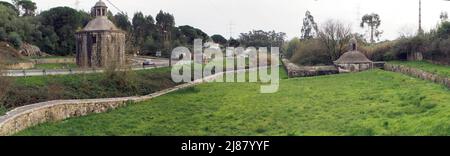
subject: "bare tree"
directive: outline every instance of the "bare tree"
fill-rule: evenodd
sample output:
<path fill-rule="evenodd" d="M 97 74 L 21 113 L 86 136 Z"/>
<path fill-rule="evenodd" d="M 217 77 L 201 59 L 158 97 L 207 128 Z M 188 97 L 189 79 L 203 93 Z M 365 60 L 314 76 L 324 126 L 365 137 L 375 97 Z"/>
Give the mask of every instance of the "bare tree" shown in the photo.
<path fill-rule="evenodd" d="M 347 25 L 339 21 L 335 20 L 328 20 L 328 21 L 324 23 L 320 30 L 318 34 L 318 37 L 321 42 L 327 50 L 329 56 L 331 60 L 332 61 L 336 60 L 345 52 L 350 39 L 351 39 L 352 34 L 351 33 L 351 29 L 350 25 Z"/>

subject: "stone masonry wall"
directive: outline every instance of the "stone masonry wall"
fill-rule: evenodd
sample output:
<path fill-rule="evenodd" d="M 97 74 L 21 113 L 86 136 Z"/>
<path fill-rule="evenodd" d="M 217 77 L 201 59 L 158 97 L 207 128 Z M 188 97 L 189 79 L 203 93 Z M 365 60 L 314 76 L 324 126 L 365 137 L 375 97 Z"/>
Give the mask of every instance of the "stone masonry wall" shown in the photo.
<path fill-rule="evenodd" d="M 5 68 L 12 70 L 19 70 L 30 69 L 34 68 L 35 64 L 31 62 L 22 62 L 24 63 L 20 63 L 9 65 Z"/>
<path fill-rule="evenodd" d="M 339 73 L 338 69 L 334 66 L 314 66 L 304 67 L 300 67 L 293 63 L 291 63 L 288 59 L 282 58 L 282 61 L 286 70 L 288 74 L 289 78 L 298 77 L 307 77 L 323 75 L 339 74 Z"/>
<path fill-rule="evenodd" d="M 450 78 L 431 73 L 418 69 L 405 66 L 401 65 L 387 64 L 385 64 L 384 69 L 388 71 L 396 72 L 405 74 L 411 76 L 419 78 L 425 80 L 431 81 L 435 83 L 441 84 L 450 88 Z"/>

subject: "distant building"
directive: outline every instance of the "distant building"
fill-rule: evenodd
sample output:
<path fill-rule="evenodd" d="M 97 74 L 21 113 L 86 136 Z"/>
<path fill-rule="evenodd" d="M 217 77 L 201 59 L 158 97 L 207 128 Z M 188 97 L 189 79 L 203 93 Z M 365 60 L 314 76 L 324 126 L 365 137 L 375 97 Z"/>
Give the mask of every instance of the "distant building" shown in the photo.
<path fill-rule="evenodd" d="M 76 56 L 77 64 L 81 67 L 105 67 L 113 65 L 120 66 L 124 65 L 126 61 L 125 54 L 125 32 L 117 28 L 107 17 L 108 8 L 105 3 L 100 0 L 95 5 L 92 9 L 91 13 L 95 18 L 91 21 L 80 31 L 76 33 Z"/>
<path fill-rule="evenodd" d="M 373 62 L 370 60 L 362 53 L 357 50 L 357 40 L 354 38 L 350 40 L 350 51 L 343 54 L 338 60 L 334 61 L 334 63 L 337 67 L 338 68 L 340 73 L 353 72 L 358 72 L 366 70 L 373 68 Z"/>

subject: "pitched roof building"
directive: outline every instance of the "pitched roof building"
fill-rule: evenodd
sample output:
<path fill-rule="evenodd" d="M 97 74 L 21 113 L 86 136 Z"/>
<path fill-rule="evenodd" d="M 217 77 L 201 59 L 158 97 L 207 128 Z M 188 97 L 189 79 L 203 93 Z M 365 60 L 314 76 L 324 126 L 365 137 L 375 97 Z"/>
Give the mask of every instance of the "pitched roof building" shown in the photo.
<path fill-rule="evenodd" d="M 357 40 L 353 37 L 350 41 L 350 48 L 351 50 L 343 54 L 338 60 L 334 61 L 334 63 L 338 68 L 340 73 L 341 72 L 357 72 L 369 69 L 373 67 L 373 62 L 370 60 L 362 53 L 357 50 Z"/>

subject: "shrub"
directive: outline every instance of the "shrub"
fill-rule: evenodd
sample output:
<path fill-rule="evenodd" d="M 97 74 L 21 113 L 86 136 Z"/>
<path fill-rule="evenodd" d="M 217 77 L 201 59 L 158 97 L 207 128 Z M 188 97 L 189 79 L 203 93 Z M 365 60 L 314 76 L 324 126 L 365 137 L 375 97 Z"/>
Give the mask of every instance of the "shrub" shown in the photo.
<path fill-rule="evenodd" d="M 11 32 L 11 34 L 10 32 L 8 36 L 8 40 L 12 45 L 13 43 L 14 47 L 18 48 L 19 47 L 22 45 L 22 40 L 19 34 L 15 32 Z"/>
<path fill-rule="evenodd" d="M 135 73 L 127 69 L 124 70 L 126 71 L 121 71 L 116 68 L 117 67 L 113 65 L 109 67 L 108 67 L 103 75 L 101 82 L 101 84 L 110 90 L 113 91 L 113 94 L 118 95 L 120 95 L 120 92 L 128 92 L 133 94 L 137 94 L 137 84 L 136 77 Z"/>
<path fill-rule="evenodd" d="M 444 22 L 442 23 L 441 23 L 437 29 L 437 37 L 440 38 L 444 39 L 448 39 L 450 34 L 450 22 Z"/>
<path fill-rule="evenodd" d="M 6 41 L 8 37 L 8 35 L 4 28 L 2 27 L 0 27 L 0 41 Z"/>
<path fill-rule="evenodd" d="M 393 54 L 392 48 L 394 47 L 394 42 L 388 41 L 387 42 L 383 42 L 370 45 L 365 45 L 361 44 L 358 50 L 365 54 L 366 54 L 367 57 L 373 61 L 389 61 L 395 59 L 395 56 L 392 56 Z"/>
<path fill-rule="evenodd" d="M 308 40 L 296 41 L 294 40 L 289 43 L 288 42 L 288 47 L 287 51 L 292 51 L 293 55 L 290 59 L 291 62 L 301 65 L 311 66 L 312 65 L 328 65 L 332 64 L 332 61 L 326 51 L 328 51 L 322 45 L 319 40 L 313 39 Z"/>

